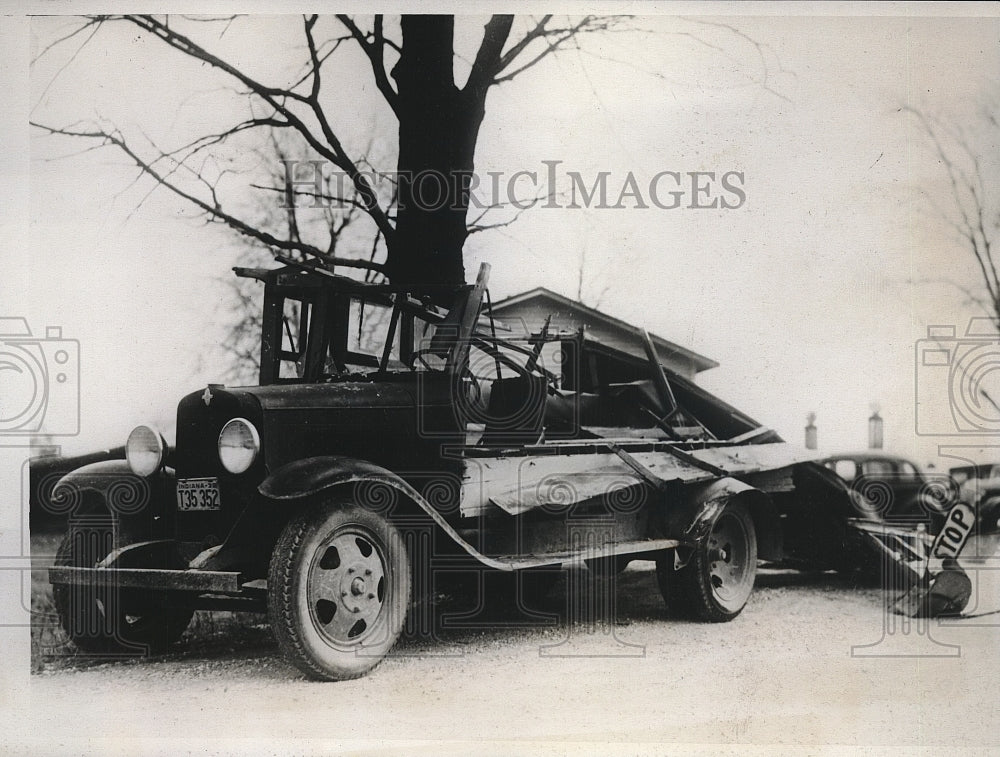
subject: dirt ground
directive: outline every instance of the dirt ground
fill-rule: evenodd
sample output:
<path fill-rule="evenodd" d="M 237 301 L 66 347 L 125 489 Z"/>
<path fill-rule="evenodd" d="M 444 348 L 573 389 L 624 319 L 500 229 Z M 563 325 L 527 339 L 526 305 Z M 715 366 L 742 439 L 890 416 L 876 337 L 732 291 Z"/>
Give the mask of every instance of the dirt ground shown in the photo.
<path fill-rule="evenodd" d="M 572 621 L 588 597 L 585 570 L 569 571 L 539 607 L 549 618 L 529 618 L 512 611 L 491 609 L 464 628 L 442 629 L 435 640 L 403 640 L 392 656 L 365 678 L 343 683 L 310 683 L 280 657 L 263 617 L 200 613 L 172 653 L 151 660 L 82 660 L 42 621 L 33 631 L 33 671 L 23 695 L 5 703 L 4 753 L 73 754 L 83 753 L 416 754 L 644 754 L 749 751 L 815 754 L 831 750 L 869 753 L 899 746 L 926 753 L 1000 753 L 1000 613 L 999 571 L 979 571 L 972 618 L 920 623 L 885 614 L 882 588 L 833 574 L 763 569 L 747 609 L 731 624 L 698 624 L 667 615 L 650 563 L 636 563 L 619 577 L 614 610 L 594 622 Z M 37 571 L 35 610 L 46 617 L 44 571 Z"/>

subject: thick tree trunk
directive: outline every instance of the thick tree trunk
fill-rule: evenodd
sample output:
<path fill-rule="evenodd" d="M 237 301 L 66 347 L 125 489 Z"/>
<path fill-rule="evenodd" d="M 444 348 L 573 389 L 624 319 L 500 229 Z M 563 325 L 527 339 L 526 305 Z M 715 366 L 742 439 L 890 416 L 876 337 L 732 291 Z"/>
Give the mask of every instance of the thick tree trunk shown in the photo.
<path fill-rule="evenodd" d="M 396 229 L 388 251 L 388 273 L 392 284 L 409 287 L 428 286 L 451 288 L 466 283 L 462 253 L 467 234 L 466 221 L 468 206 L 467 180 L 474 169 L 475 147 L 484 112 L 485 92 L 464 92 L 455 86 L 453 70 L 453 43 L 454 21 L 452 16 L 402 16 L 402 54 L 392 73 L 398 87 L 399 145 L 398 170 L 400 175 Z"/>

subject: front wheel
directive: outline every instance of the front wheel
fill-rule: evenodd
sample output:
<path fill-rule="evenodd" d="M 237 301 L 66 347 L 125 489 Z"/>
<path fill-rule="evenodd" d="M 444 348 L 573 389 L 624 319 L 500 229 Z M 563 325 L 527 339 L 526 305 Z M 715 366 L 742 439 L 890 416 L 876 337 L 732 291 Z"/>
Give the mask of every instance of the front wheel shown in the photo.
<path fill-rule="evenodd" d="M 757 543 L 753 520 L 746 506 L 739 502 L 729 502 L 718 515 L 709 534 L 695 549 L 688 563 L 678 571 L 673 569 L 673 552 L 666 552 L 657 562 L 657 575 L 660 589 L 668 606 L 703 621 L 714 622 L 725 622 L 733 619 L 742 611 L 752 591 L 756 577 Z"/>
<path fill-rule="evenodd" d="M 275 546 L 269 569 L 269 620 L 280 647 L 293 664 L 310 677 L 321 680 L 345 680 L 360 677 L 376 666 L 393 647 L 403 627 L 411 591 L 410 568 L 405 548 L 397 529 L 381 516 L 352 503 L 328 502 L 304 511 L 289 522 Z"/>
<path fill-rule="evenodd" d="M 94 586 L 83 582 L 75 585 L 59 584 L 53 585 L 53 601 L 61 624 L 67 635 L 82 652 L 93 654 L 155 654 L 163 652 L 181 637 L 193 615 L 193 610 L 181 604 L 170 604 L 166 595 L 141 590 Z M 110 553 L 114 539 L 114 528 L 110 524 L 103 526 L 70 529 L 57 551 L 54 565 L 93 568 Z"/>

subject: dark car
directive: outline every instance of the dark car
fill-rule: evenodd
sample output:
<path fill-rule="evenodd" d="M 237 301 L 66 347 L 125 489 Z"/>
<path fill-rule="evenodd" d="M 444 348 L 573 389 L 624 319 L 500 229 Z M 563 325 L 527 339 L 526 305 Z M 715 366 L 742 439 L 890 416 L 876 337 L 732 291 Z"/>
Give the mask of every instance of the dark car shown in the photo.
<path fill-rule="evenodd" d="M 915 526 L 922 523 L 931 533 L 937 533 L 957 495 L 957 486 L 948 475 L 925 475 L 916 464 L 905 458 L 873 451 L 832 455 L 820 462 L 839 476 L 856 495 L 853 499 L 859 516 L 885 523 Z"/>

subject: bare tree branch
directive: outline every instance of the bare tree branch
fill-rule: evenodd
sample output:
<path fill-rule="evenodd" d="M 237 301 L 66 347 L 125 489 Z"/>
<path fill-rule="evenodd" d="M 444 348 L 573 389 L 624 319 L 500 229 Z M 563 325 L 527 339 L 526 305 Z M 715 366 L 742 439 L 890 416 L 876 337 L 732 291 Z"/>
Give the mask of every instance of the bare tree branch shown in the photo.
<path fill-rule="evenodd" d="M 792 102 L 789 98 L 770 86 L 770 71 L 765 54 L 766 46 L 731 24 L 722 22 L 699 19 L 686 19 L 700 25 L 724 29 L 749 44 L 754 48 L 761 63 L 761 79 L 758 83 L 763 90 L 787 102 Z M 790 73 L 784 69 L 780 68 L 779 60 L 779 73 Z"/>
<path fill-rule="evenodd" d="M 88 19 L 84 24 L 72 32 L 47 45 L 32 61 L 32 66 L 41 59 L 46 53 L 57 45 L 65 42 L 89 28 L 93 27 L 92 31 L 59 69 L 51 78 L 38 98 L 38 103 L 42 102 L 50 89 L 66 68 L 71 65 L 80 53 L 93 38 L 100 29 L 101 21 L 97 19 Z"/>
<path fill-rule="evenodd" d="M 487 89 L 493 82 L 495 75 L 501 68 L 501 51 L 508 38 L 513 22 L 513 16 L 507 15 L 494 15 L 485 26 L 483 39 L 479 47 L 463 92 L 477 98 L 484 97 Z"/>
<path fill-rule="evenodd" d="M 391 238 L 394 230 L 384 211 L 380 206 L 373 188 L 348 155 L 332 129 L 315 95 L 319 73 L 316 66 L 315 47 L 310 48 L 313 59 L 313 94 L 308 97 L 290 89 L 264 85 L 237 68 L 219 58 L 152 16 L 110 16 L 101 18 L 126 21 L 135 25 L 160 39 L 171 47 L 195 59 L 203 62 L 228 74 L 244 85 L 255 95 L 263 100 L 288 121 L 306 140 L 317 153 L 345 172 L 355 184 L 366 210 L 387 238 Z M 287 104 L 288 99 L 306 105 L 317 119 L 325 141 L 321 141 L 308 126 Z"/>
<path fill-rule="evenodd" d="M 997 199 L 988 197 L 984 180 L 981 157 L 971 144 L 964 128 L 931 116 L 917 108 L 907 105 L 900 109 L 915 118 L 921 130 L 930 140 L 934 154 L 943 167 L 949 183 L 951 202 L 957 214 L 957 221 L 946 212 L 930 197 L 940 216 L 956 233 L 973 255 L 982 285 L 986 292 L 990 316 L 1000 329 L 1000 272 L 994 252 L 993 235 L 998 230 L 998 209 L 990 204 Z M 997 121 L 992 113 L 986 108 L 986 125 L 996 130 Z M 970 292 L 962 289 L 971 301 L 984 306 L 982 298 L 974 298 Z M 961 289 L 955 282 L 947 282 Z"/>
<path fill-rule="evenodd" d="M 377 87 L 394 112 L 398 117 L 398 95 L 388 78 L 384 61 L 384 50 L 387 45 L 387 41 L 383 33 L 383 18 L 380 14 L 375 17 L 374 32 L 370 35 L 363 33 L 350 16 L 338 13 L 337 18 L 349 31 L 369 60 Z"/>
<path fill-rule="evenodd" d="M 92 27 L 99 27 L 102 22 L 101 18 L 86 18 L 83 23 L 72 31 L 56 39 L 47 45 L 30 61 L 31 65 L 35 65 L 41 58 L 54 48 Z M 64 69 L 76 56 L 92 37 L 93 32 L 70 58 L 64 66 L 60 70 Z"/>
<path fill-rule="evenodd" d="M 552 18 L 551 14 L 542 17 L 530 31 L 528 32 L 503 55 L 498 62 L 499 66 L 498 71 L 508 66 L 520 55 L 523 50 L 535 40 L 545 35 L 546 31 L 546 26 Z"/>
<path fill-rule="evenodd" d="M 575 40 L 582 34 L 607 31 L 626 17 L 619 16 L 586 16 L 575 22 L 562 27 L 547 27 L 552 17 L 545 16 L 517 43 L 501 58 L 492 83 L 497 84 L 512 80 L 520 74 L 536 65 L 545 58 L 561 49 L 568 41 Z M 526 61 L 512 69 L 510 68 L 519 58 L 537 40 L 543 44 L 543 48 Z"/>
<path fill-rule="evenodd" d="M 118 134 L 101 130 L 85 132 L 57 128 L 34 122 L 30 122 L 33 127 L 41 129 L 50 134 L 94 139 L 117 147 L 129 157 L 141 171 L 156 180 L 158 184 L 205 212 L 210 219 L 219 221 L 245 236 L 274 248 L 317 258 L 318 260 L 352 267 L 381 269 L 381 265 L 361 260 L 333 260 L 323 251 L 312 245 L 299 241 L 280 239 L 223 210 L 219 204 L 213 188 L 208 182 L 204 182 L 212 195 L 212 202 L 208 202 L 184 190 L 169 180 L 130 148 L 128 144 Z"/>

